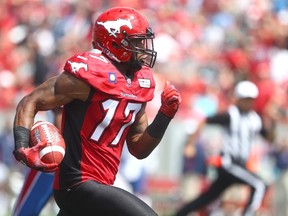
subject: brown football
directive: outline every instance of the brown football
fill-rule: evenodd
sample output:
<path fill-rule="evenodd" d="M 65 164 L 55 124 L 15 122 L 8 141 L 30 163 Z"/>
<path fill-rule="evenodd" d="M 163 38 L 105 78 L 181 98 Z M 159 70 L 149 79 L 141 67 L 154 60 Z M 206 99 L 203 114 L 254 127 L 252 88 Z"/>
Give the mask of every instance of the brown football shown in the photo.
<path fill-rule="evenodd" d="M 39 121 L 35 122 L 31 129 L 30 136 L 30 147 L 34 146 L 43 141 L 46 142 L 46 146 L 45 146 L 39 151 L 39 155 L 41 159 L 41 161 L 48 164 L 52 164 L 55 163 L 59 165 L 63 159 L 64 158 L 66 146 L 63 138 L 57 127 L 52 124 L 52 123 L 45 121 Z"/>

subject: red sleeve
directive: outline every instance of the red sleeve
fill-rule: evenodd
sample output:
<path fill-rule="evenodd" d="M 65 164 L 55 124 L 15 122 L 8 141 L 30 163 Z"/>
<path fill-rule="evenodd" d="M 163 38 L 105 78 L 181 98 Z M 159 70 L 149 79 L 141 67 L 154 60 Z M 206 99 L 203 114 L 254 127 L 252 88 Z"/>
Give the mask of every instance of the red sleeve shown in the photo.
<path fill-rule="evenodd" d="M 113 64 L 103 56 L 99 53 L 85 52 L 87 53 L 77 54 L 67 60 L 64 67 L 65 71 L 87 83 L 97 90 L 112 95 L 117 98 L 124 98 L 135 101 L 146 102 L 152 100 L 154 96 L 155 82 L 153 77 L 152 72 L 149 68 L 145 67 L 139 71 L 135 73 L 133 81 L 127 79 L 115 68 Z"/>

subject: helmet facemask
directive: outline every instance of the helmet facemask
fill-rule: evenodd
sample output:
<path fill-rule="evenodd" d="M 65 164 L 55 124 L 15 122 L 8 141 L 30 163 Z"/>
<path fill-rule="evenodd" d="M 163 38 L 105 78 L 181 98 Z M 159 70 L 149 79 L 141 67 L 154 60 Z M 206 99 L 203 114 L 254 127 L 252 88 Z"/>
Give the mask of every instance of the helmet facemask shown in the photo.
<path fill-rule="evenodd" d="M 128 51 L 132 52 L 133 54 L 131 58 L 135 58 L 131 61 L 136 61 L 139 65 L 143 65 L 152 68 L 154 65 L 156 60 L 157 54 L 157 53 L 154 49 L 153 39 L 155 38 L 154 34 L 151 28 L 147 28 L 147 29 L 146 33 L 140 34 L 142 33 L 133 34 L 129 34 L 129 35 L 125 32 L 123 32 L 123 33 L 125 37 L 121 42 L 121 47 Z"/>

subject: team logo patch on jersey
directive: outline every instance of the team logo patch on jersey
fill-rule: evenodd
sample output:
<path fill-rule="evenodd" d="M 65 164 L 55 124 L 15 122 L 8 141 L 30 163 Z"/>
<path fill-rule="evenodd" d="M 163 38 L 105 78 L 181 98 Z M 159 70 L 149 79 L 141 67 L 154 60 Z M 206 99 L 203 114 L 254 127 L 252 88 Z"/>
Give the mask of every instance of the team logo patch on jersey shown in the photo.
<path fill-rule="evenodd" d="M 117 35 L 115 35 L 120 33 L 120 29 L 122 26 L 126 26 L 130 29 L 132 29 L 132 25 L 130 21 L 131 20 L 120 19 L 118 19 L 114 21 L 98 22 L 96 23 L 105 27 L 104 28 L 108 31 L 110 37 L 111 36 L 115 36 L 113 37 L 117 38 Z"/>
<path fill-rule="evenodd" d="M 117 82 L 117 78 L 115 73 L 113 72 L 109 72 L 108 75 L 108 79 L 110 83 L 116 83 Z"/>
<path fill-rule="evenodd" d="M 68 62 L 71 66 L 72 71 L 75 73 L 77 72 L 82 68 L 86 71 L 88 71 L 88 67 L 87 64 L 86 64 L 82 62 L 74 62 L 68 61 Z"/>
<path fill-rule="evenodd" d="M 151 83 L 150 79 L 138 79 L 140 87 L 146 88 L 150 88 L 151 87 Z"/>

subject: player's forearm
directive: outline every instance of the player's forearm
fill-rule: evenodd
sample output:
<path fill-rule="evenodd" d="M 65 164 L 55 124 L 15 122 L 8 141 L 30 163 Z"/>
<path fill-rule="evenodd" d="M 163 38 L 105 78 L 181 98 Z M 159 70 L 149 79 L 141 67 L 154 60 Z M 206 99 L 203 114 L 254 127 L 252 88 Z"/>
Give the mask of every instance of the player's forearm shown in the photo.
<path fill-rule="evenodd" d="M 158 113 L 153 121 L 140 136 L 135 136 L 131 139 L 129 139 L 134 141 L 128 142 L 127 141 L 129 150 L 136 158 L 141 159 L 145 158 L 150 155 L 153 150 L 157 147 L 165 133 L 166 130 L 171 120 L 171 118 L 166 117 L 163 113 L 159 112 Z"/>
<path fill-rule="evenodd" d="M 34 121 L 34 117 L 36 113 L 36 108 L 33 102 L 31 102 L 30 97 L 31 96 L 26 96 L 21 100 L 17 106 L 14 121 L 14 127 L 19 126 L 21 126 L 29 129 L 31 128 Z"/>
<path fill-rule="evenodd" d="M 22 148 L 20 147 L 28 148 L 29 144 L 29 140 L 30 130 L 34 121 L 35 112 L 35 108 L 34 103 L 32 103 L 30 96 L 25 96 L 19 103 L 16 109 L 16 113 L 14 121 L 13 129 L 15 145 L 14 149 L 16 150 Z"/>
<path fill-rule="evenodd" d="M 140 124 L 136 125 L 134 129 L 130 134 L 134 134 L 134 136 L 130 136 L 127 141 L 129 151 L 133 155 L 139 159 L 146 158 L 157 146 L 161 140 L 164 135 L 167 128 L 171 121 L 174 117 L 178 109 L 179 105 L 181 101 L 181 97 L 179 93 L 174 86 L 167 82 L 161 95 L 161 105 L 159 110 L 156 116 L 150 125 L 146 128 L 145 118 L 144 120 L 145 115 L 142 115 L 142 118 L 139 120 Z"/>

